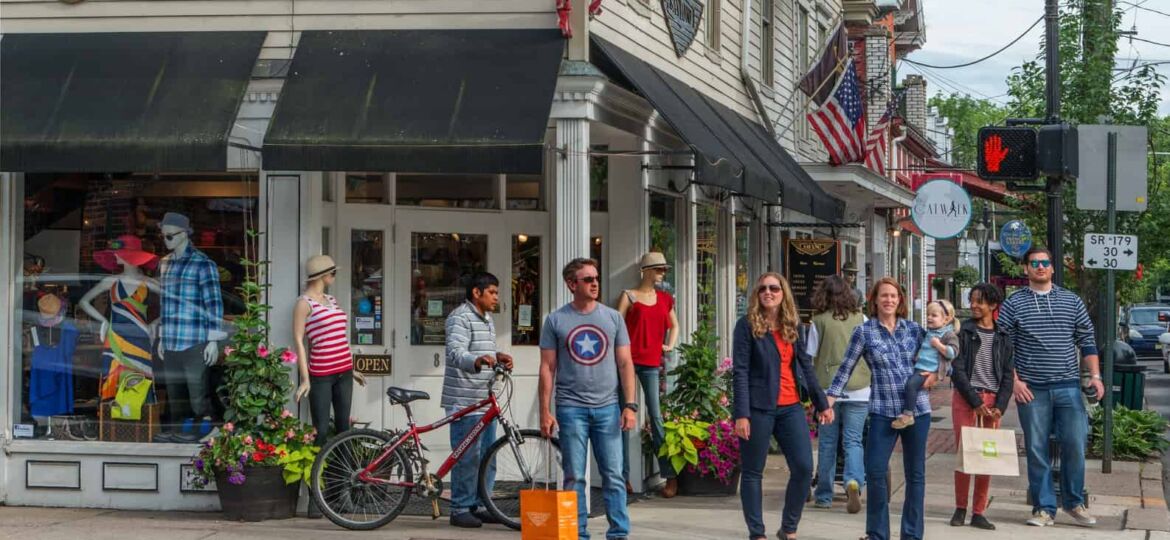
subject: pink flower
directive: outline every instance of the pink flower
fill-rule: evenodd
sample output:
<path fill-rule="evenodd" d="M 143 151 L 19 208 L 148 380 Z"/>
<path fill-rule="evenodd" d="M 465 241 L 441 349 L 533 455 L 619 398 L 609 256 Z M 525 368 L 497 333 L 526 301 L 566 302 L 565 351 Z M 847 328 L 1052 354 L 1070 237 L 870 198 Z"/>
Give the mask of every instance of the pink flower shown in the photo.
<path fill-rule="evenodd" d="M 305 434 L 302 439 L 305 444 L 309 444 L 313 442 L 315 436 L 311 434 Z"/>
<path fill-rule="evenodd" d="M 244 437 L 243 441 L 245 445 L 251 445 L 255 442 L 254 441 L 251 435 L 248 435 Z"/>
<path fill-rule="evenodd" d="M 226 422 L 223 426 L 223 430 L 227 432 L 232 432 L 234 429 L 234 424 L 231 422 Z"/>
<path fill-rule="evenodd" d="M 720 406 L 724 407 L 728 406 L 729 402 L 728 398 L 727 398 L 726 394 L 722 394 L 719 401 Z"/>
<path fill-rule="evenodd" d="M 288 409 L 284 409 L 281 413 L 281 418 L 288 418 L 292 416 L 293 414 Z"/>
<path fill-rule="evenodd" d="M 732 360 L 730 357 L 726 357 L 721 360 L 717 368 L 717 374 L 723 374 L 732 369 Z"/>
<path fill-rule="evenodd" d="M 285 350 L 285 351 L 281 353 L 280 357 L 283 363 L 295 363 L 297 360 L 297 355 L 293 351 L 289 350 Z"/>
<path fill-rule="evenodd" d="M 260 358 L 267 358 L 269 355 L 269 350 L 266 345 L 259 345 L 256 350 L 257 354 Z"/>
<path fill-rule="evenodd" d="M 235 348 L 230 346 L 225 346 L 224 351 L 225 356 L 230 356 L 235 352 Z"/>
<path fill-rule="evenodd" d="M 286 432 L 285 437 L 286 440 L 290 440 L 294 438 L 296 434 L 295 434 L 294 430 L 291 430 L 291 429 Z"/>

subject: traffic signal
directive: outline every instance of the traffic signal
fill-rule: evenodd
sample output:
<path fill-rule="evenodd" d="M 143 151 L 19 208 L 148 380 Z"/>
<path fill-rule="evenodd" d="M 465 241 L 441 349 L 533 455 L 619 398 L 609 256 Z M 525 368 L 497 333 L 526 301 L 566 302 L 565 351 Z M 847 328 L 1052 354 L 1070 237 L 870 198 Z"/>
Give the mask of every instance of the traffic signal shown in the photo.
<path fill-rule="evenodd" d="M 978 152 L 977 173 L 980 178 L 987 180 L 1029 180 L 1037 177 L 1037 133 L 1032 127 L 982 127 L 978 134 Z"/>

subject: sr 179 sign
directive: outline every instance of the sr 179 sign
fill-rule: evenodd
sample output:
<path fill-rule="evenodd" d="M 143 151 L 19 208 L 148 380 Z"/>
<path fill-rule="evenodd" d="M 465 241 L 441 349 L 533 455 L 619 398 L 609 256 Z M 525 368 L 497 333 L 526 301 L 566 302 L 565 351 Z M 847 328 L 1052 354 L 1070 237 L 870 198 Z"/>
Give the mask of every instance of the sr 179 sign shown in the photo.
<path fill-rule="evenodd" d="M 1130 235 L 1087 233 L 1084 238 L 1084 267 L 1089 268 L 1112 270 L 1133 270 L 1137 269 L 1138 251 L 1138 236 Z"/>

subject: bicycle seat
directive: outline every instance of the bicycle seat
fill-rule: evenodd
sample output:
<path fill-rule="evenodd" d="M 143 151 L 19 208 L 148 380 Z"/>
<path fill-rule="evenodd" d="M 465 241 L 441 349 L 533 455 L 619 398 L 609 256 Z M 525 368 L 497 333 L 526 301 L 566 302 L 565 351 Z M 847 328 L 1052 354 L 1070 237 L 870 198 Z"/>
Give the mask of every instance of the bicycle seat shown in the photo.
<path fill-rule="evenodd" d="M 418 400 L 429 400 L 430 398 L 428 393 L 424 391 L 413 390 L 396 387 L 389 387 L 386 393 L 391 402 L 403 404 Z"/>

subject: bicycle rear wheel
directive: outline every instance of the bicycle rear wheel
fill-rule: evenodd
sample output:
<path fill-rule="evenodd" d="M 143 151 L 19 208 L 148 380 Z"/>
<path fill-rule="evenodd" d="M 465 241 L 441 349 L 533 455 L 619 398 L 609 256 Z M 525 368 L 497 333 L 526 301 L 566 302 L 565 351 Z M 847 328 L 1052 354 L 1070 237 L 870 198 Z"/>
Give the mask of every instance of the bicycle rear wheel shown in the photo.
<path fill-rule="evenodd" d="M 561 475 L 561 457 L 558 440 L 551 440 L 552 452 L 538 430 L 519 430 L 520 440 L 515 446 L 507 435 L 498 440 L 491 446 L 485 459 L 480 463 L 479 480 L 479 497 L 488 512 L 505 525 L 516 530 L 521 528 L 520 509 L 520 491 L 532 489 L 559 489 L 555 480 Z"/>
<path fill-rule="evenodd" d="M 412 488 L 391 484 L 386 482 L 400 483 L 413 481 L 412 465 L 399 449 L 387 456 L 370 475 L 374 481 L 359 480 L 358 474 L 382 455 L 392 441 L 390 435 L 384 432 L 367 429 L 346 431 L 327 443 L 315 461 L 310 484 L 313 497 L 322 513 L 332 522 L 344 528 L 355 530 L 369 530 L 379 528 L 396 518 L 405 509 Z"/>

